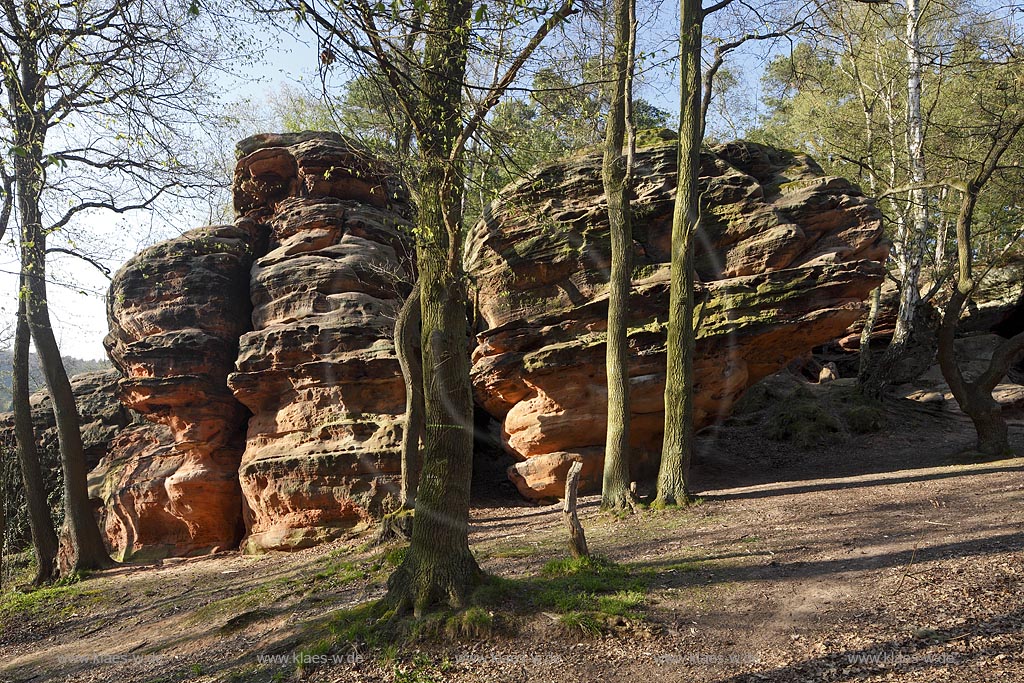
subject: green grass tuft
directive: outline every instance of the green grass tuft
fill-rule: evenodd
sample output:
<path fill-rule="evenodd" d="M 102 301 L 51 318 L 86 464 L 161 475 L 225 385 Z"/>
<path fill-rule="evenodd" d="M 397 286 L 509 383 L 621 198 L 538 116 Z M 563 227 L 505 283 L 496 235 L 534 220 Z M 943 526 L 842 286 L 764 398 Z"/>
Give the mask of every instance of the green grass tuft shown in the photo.
<path fill-rule="evenodd" d="M 559 622 L 566 629 L 572 631 L 578 631 L 591 636 L 597 636 L 601 634 L 602 630 L 601 624 L 598 621 L 591 613 L 572 611 L 560 615 Z"/>

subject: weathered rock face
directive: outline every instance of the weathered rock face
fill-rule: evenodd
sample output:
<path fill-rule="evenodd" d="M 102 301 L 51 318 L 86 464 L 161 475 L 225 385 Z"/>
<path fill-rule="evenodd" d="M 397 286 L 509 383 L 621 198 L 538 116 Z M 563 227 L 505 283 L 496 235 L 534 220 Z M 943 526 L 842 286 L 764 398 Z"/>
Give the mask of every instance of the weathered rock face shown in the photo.
<path fill-rule="evenodd" d="M 599 157 L 591 155 L 548 166 L 506 190 L 471 236 L 469 268 L 479 289 L 479 311 L 489 328 L 479 334 L 472 372 L 477 400 L 502 423 L 506 446 L 521 462 L 510 469 L 510 476 L 527 498 L 558 496 L 571 457 L 581 454 L 585 463 L 582 486 L 592 489 L 599 484 L 605 432 L 604 345 L 609 248 Z M 839 336 L 862 312 L 864 296 L 882 280 L 881 261 L 887 253 L 879 211 L 858 189 L 840 178 L 826 177 L 808 157 L 736 142 L 702 155 L 702 222 L 696 258 L 702 300 L 695 365 L 697 392 L 695 418 L 698 429 L 725 414 L 746 387 L 814 347 Z M 664 143 L 638 151 L 634 235 L 635 280 L 630 303 L 633 462 L 638 476 L 655 465 L 661 442 L 669 250 L 675 174 L 675 147 Z"/>
<path fill-rule="evenodd" d="M 118 387 L 124 404 L 165 429 L 137 430 L 119 439 L 104 480 L 93 477 L 94 488 L 107 503 L 108 541 L 126 557 L 139 548 L 163 548 L 181 555 L 234 546 L 238 541 L 242 506 L 237 474 L 243 448 L 247 410 L 235 400 L 225 381 L 233 367 L 240 335 L 251 327 L 248 281 L 254 254 L 263 250 L 264 228 L 254 220 L 242 219 L 232 225 L 199 228 L 140 252 L 119 271 L 112 282 L 108 302 L 110 332 L 104 341 L 110 357 L 123 376 Z"/>
<path fill-rule="evenodd" d="M 81 421 L 81 430 L 87 467 L 92 468 L 106 455 L 110 442 L 117 434 L 138 418 L 122 405 L 117 396 L 117 387 L 120 376 L 116 369 L 79 374 L 70 379 Z M 48 391 L 44 389 L 33 394 L 30 398 L 33 422 L 40 448 L 57 453 L 59 448 L 55 420 Z M 3 429 L 10 429 L 13 435 L 13 414 L 5 414 L 0 420 Z"/>
<path fill-rule="evenodd" d="M 109 456 L 92 472 L 92 493 L 103 501 L 108 542 L 123 556 L 198 553 L 236 545 L 244 534 L 248 549 L 303 547 L 352 527 L 379 512 L 398 473 L 399 420 L 404 409 L 404 387 L 390 340 L 395 313 L 414 279 L 406 245 L 407 196 L 380 165 L 340 137 L 329 134 L 259 135 L 240 142 L 233 201 L 241 216 L 234 225 L 200 228 L 140 253 L 117 274 L 110 290 L 108 352 L 123 376 L 118 385 L 122 401 L 152 423 L 120 433 Z"/>
<path fill-rule="evenodd" d="M 240 338 L 236 371 L 227 380 L 236 398 L 252 412 L 239 474 L 245 502 L 246 547 L 251 550 L 296 548 L 311 545 L 372 519 L 397 488 L 404 386 L 391 339 L 395 318 L 414 278 L 406 240 L 408 205 L 404 192 L 381 167 L 339 138 L 307 140 L 288 136 L 259 136 L 240 143 L 239 149 L 247 153 L 237 164 L 235 188 L 235 207 L 269 224 L 269 246 L 251 269 L 252 330 Z"/>
<path fill-rule="evenodd" d="M 959 331 L 964 334 L 991 332 L 1007 338 L 1024 330 L 1024 258 L 1018 257 L 999 267 L 991 269 L 980 282 L 961 320 Z"/>
<path fill-rule="evenodd" d="M 391 340 L 395 316 L 414 279 L 408 237 L 409 199 L 387 170 L 338 135 L 260 135 L 240 143 L 233 203 L 242 217 L 233 225 L 202 228 L 142 252 L 118 273 L 110 293 L 108 351 L 122 375 L 117 389 L 125 405 L 143 414 L 148 422 L 120 433 L 91 477 L 94 495 L 103 500 L 106 535 L 122 556 L 197 553 L 242 542 L 248 550 L 299 548 L 360 526 L 380 513 L 397 487 L 404 388 Z M 604 436 L 604 332 L 608 240 L 598 158 L 582 156 L 547 168 L 509 189 L 469 242 L 470 269 L 477 283 L 482 321 L 473 370 L 478 402 L 502 422 L 504 443 L 521 461 L 511 473 L 525 496 L 536 498 L 558 494 L 570 458 L 584 455 L 584 484 L 599 480 Z M 698 355 L 697 423 L 704 425 L 726 411 L 745 387 L 845 329 L 860 312 L 863 297 L 880 279 L 884 244 L 879 212 L 858 190 L 841 179 L 825 177 L 807 157 L 735 143 L 703 156 L 704 224 L 698 256 L 702 310 Z M 635 245 L 637 270 L 631 305 L 633 430 L 637 468 L 652 467 L 660 450 L 669 241 L 674 183 L 675 146 L 662 143 L 642 149 L 638 157 Z"/>

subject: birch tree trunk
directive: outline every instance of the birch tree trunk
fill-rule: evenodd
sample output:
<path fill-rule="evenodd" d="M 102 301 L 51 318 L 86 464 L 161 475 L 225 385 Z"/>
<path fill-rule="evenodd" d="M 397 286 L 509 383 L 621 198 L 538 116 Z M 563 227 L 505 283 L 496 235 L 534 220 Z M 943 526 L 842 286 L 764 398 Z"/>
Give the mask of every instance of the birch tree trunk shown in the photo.
<path fill-rule="evenodd" d="M 896 365 L 903 357 L 914 326 L 915 315 L 920 301 L 919 284 L 928 227 L 927 191 L 922 187 L 926 179 L 924 152 L 924 136 L 921 106 L 921 93 L 922 59 L 920 45 L 920 11 L 919 0 L 906 0 L 906 39 L 908 72 L 907 89 L 907 142 L 911 189 L 908 193 L 909 207 L 908 225 L 901 231 L 903 247 L 899 250 L 901 278 L 900 292 L 896 323 L 892 340 L 881 358 L 860 388 L 863 393 L 876 398 L 881 396 Z"/>

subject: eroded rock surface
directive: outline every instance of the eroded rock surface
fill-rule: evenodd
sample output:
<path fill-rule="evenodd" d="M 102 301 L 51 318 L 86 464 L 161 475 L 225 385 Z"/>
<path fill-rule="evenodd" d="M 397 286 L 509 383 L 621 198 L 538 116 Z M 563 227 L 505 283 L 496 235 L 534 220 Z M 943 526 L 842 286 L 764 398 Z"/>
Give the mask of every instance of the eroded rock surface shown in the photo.
<path fill-rule="evenodd" d="M 381 166 L 340 139 L 307 139 L 300 136 L 259 136 L 239 144 L 244 153 L 236 169 L 235 206 L 269 225 L 269 245 L 253 265 L 250 276 L 253 329 L 240 338 L 236 372 L 228 380 L 236 398 L 252 412 L 239 474 L 245 502 L 246 546 L 249 550 L 302 548 L 367 522 L 380 513 L 388 497 L 397 491 L 404 385 L 391 340 L 395 317 L 414 279 L 407 240 L 409 206 L 403 190 Z"/>
<path fill-rule="evenodd" d="M 521 461 L 508 472 L 524 497 L 545 498 L 559 495 L 571 457 L 580 454 L 586 462 L 581 485 L 590 491 L 599 486 L 605 427 L 604 337 L 609 248 L 599 157 L 591 155 L 547 166 L 505 190 L 469 240 L 470 270 L 479 291 L 479 310 L 488 328 L 479 335 L 472 368 L 477 401 L 502 422 L 505 445 Z M 880 281 L 888 244 L 882 237 L 881 213 L 859 189 L 841 178 L 829 177 L 808 157 L 751 144 L 731 143 L 702 154 L 702 223 L 696 256 L 701 306 L 696 359 L 696 425 L 699 429 L 725 414 L 744 389 L 812 348 L 838 336 L 863 312 L 863 299 Z M 668 142 L 638 151 L 634 235 L 635 280 L 630 303 L 633 463 L 637 477 L 654 468 L 660 449 L 663 417 L 664 357 L 672 203 L 675 179 L 675 146 Z"/>
<path fill-rule="evenodd" d="M 112 442 L 120 432 L 139 421 L 139 416 L 126 409 L 118 399 L 117 388 L 120 375 L 116 370 L 105 370 L 79 374 L 70 378 L 72 388 L 81 420 L 81 430 L 87 467 L 94 468 L 110 451 Z M 46 489 L 52 500 L 59 500 L 59 494 L 54 493 L 60 488 L 62 479 L 57 431 L 50 396 L 45 388 L 30 396 L 31 413 Z M 0 440 L 13 446 L 15 442 L 13 413 L 2 413 L 0 417 Z M 17 488 L 21 487 L 20 474 L 17 474 Z"/>
<path fill-rule="evenodd" d="M 199 229 L 140 253 L 116 276 L 110 295 L 108 351 L 123 376 L 117 383 L 121 400 L 148 420 L 120 433 L 91 477 L 92 490 L 104 503 L 104 526 L 111 543 L 123 557 L 204 552 L 239 543 L 252 550 L 302 548 L 362 526 L 383 511 L 397 488 L 404 387 L 391 340 L 395 316 L 414 279 L 408 234 L 411 212 L 407 196 L 385 167 L 337 135 L 260 135 L 240 143 L 233 202 L 241 217 L 233 224 Z M 478 290 L 482 323 L 472 369 L 478 402 L 502 423 L 504 446 L 522 461 L 510 473 L 525 496 L 541 499 L 559 494 L 570 459 L 584 455 L 584 487 L 599 481 L 605 427 L 604 354 L 608 236 L 598 156 L 580 156 L 545 168 L 507 190 L 469 241 L 470 270 Z M 813 347 L 838 336 L 861 312 L 864 296 L 881 279 L 881 219 L 872 202 L 844 180 L 828 177 L 807 157 L 736 143 L 703 155 L 704 225 L 698 255 L 702 309 L 697 360 L 699 426 L 727 412 L 743 389 Z M 638 472 L 652 468 L 660 451 L 669 240 L 674 184 L 675 145 L 661 141 L 638 154 L 635 244 L 637 270 L 630 309 L 633 436 Z"/>
<path fill-rule="evenodd" d="M 390 339 L 396 310 L 410 289 L 413 273 L 407 246 L 408 196 L 382 165 L 337 134 L 258 135 L 240 142 L 233 203 L 241 216 L 234 224 L 197 229 L 141 252 L 116 275 L 110 292 L 108 352 L 122 376 L 117 388 L 124 405 L 142 414 L 150 423 L 121 433 L 91 479 L 94 495 L 103 501 L 107 538 L 120 556 L 198 553 L 236 545 L 244 535 L 249 550 L 304 547 L 352 527 L 379 513 L 397 476 L 404 389 Z"/>
<path fill-rule="evenodd" d="M 107 452 L 110 442 L 119 432 L 138 419 L 118 401 L 117 386 L 121 375 L 115 370 L 100 371 L 83 373 L 70 378 L 72 388 L 81 421 L 81 430 L 87 467 L 93 468 Z M 51 399 L 45 388 L 32 394 L 30 401 L 33 423 L 39 448 L 56 454 L 60 450 Z M 13 440 L 13 413 L 0 415 L 0 430 L 9 433 Z"/>
<path fill-rule="evenodd" d="M 124 557 L 141 548 L 163 548 L 179 556 L 235 546 L 240 536 L 242 504 L 238 475 L 248 411 L 235 399 L 225 383 L 237 355 L 238 337 L 251 327 L 248 282 L 253 256 L 263 250 L 264 228 L 254 220 L 242 219 L 233 224 L 195 229 L 139 253 L 119 271 L 112 282 L 108 302 L 109 333 L 105 341 L 108 354 L 123 376 L 118 385 L 122 403 L 165 429 L 138 430 L 119 439 L 104 478 L 93 477 L 93 486 L 107 503 L 108 540 Z M 121 525 L 112 529 L 112 519 Z"/>

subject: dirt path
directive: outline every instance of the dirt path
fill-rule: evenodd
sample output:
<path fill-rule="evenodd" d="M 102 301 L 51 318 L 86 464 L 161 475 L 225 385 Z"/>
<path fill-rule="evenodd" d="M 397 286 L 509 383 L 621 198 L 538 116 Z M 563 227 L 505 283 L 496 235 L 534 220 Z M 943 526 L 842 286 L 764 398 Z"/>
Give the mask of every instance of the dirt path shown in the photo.
<path fill-rule="evenodd" d="M 592 550 L 647 578 L 642 607 L 595 637 L 567 627 L 549 612 L 520 615 L 513 634 L 495 633 L 483 639 L 432 644 L 381 656 L 363 651 L 305 673 L 305 681 L 680 681 L 1024 681 L 1024 614 L 1020 597 L 1024 592 L 1024 459 L 958 465 L 958 454 L 971 444 L 973 433 L 963 417 L 900 403 L 888 430 L 799 451 L 764 438 L 758 425 L 733 424 L 703 438 L 695 482 L 705 502 L 686 511 L 647 512 L 624 519 L 598 515 L 596 497 L 583 498 L 581 514 Z M 232 554 L 116 570 L 34 599 L 34 603 L 0 613 L 0 681 L 187 681 L 192 682 L 293 680 L 295 653 L 324 634 L 324 623 L 334 611 L 380 595 L 396 556 L 380 549 L 357 549 L 355 539 L 288 555 L 244 556 Z M 557 507 L 483 507 L 473 510 L 471 542 L 486 571 L 538 587 L 545 562 L 566 556 L 564 535 Z M 1013 445 L 1024 451 L 1024 424 L 1012 424 Z"/>

